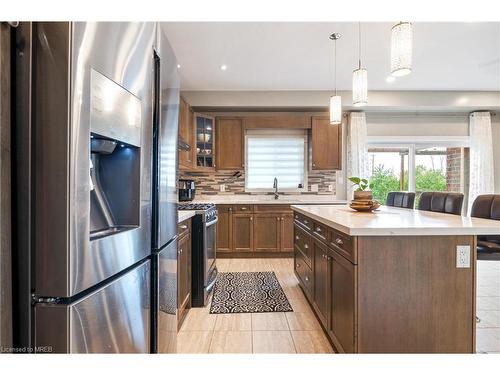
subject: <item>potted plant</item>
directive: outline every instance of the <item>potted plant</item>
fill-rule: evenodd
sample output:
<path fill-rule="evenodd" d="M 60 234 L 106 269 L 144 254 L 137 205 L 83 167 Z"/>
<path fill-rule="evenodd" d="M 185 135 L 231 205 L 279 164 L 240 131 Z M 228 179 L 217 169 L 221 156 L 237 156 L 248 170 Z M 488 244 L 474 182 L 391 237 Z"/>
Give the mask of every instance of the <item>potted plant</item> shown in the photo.
<path fill-rule="evenodd" d="M 353 184 L 353 187 L 355 187 L 354 196 L 354 200 L 371 200 L 373 199 L 373 195 L 370 189 L 373 187 L 373 184 L 368 181 L 367 179 L 353 176 L 348 178 Z"/>

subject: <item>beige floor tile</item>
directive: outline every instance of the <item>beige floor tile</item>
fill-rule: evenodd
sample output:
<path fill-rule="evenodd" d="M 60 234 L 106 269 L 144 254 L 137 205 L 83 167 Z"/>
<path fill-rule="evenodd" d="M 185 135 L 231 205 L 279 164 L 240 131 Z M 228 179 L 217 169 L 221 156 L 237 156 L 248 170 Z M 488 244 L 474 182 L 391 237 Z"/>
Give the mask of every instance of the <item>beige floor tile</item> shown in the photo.
<path fill-rule="evenodd" d="M 500 351 L 500 329 L 494 328 L 478 328 L 476 332 L 476 352 L 495 352 Z"/>
<path fill-rule="evenodd" d="M 251 313 L 243 313 L 241 314 L 217 314 L 217 318 L 215 326 L 215 331 L 249 331 L 252 329 L 251 318 Z"/>
<path fill-rule="evenodd" d="M 333 353 L 333 349 L 323 331 L 321 330 L 316 330 L 314 331 L 291 331 L 292 336 L 295 346 L 297 353 Z"/>
<path fill-rule="evenodd" d="M 305 331 L 316 330 L 321 330 L 321 326 L 316 317 L 312 312 L 287 312 L 285 314 L 291 331 L 292 330 Z"/>
<path fill-rule="evenodd" d="M 296 353 L 291 335 L 289 331 L 252 331 L 253 339 L 253 353 Z"/>
<path fill-rule="evenodd" d="M 312 314 L 313 312 L 309 304 L 306 299 L 289 299 L 290 304 L 293 310 L 293 312 L 297 312 L 310 313 Z"/>
<path fill-rule="evenodd" d="M 212 338 L 210 348 L 210 353 L 252 353 L 252 331 L 215 331 Z"/>
<path fill-rule="evenodd" d="M 213 333 L 213 331 L 182 331 L 178 333 L 177 340 L 177 353 L 208 353 Z"/>
<path fill-rule="evenodd" d="M 252 331 L 280 331 L 289 330 L 289 329 L 285 315 L 285 313 L 281 312 L 272 312 L 268 313 L 252 313 Z"/>
<path fill-rule="evenodd" d="M 302 291 L 300 287 L 297 284 L 296 286 L 288 287 L 283 287 L 284 292 L 288 299 L 296 299 L 305 298 L 305 296 Z"/>
<path fill-rule="evenodd" d="M 205 308 L 201 309 L 192 308 L 188 313 L 185 319 L 181 328 L 181 331 L 213 331 L 216 323 L 217 315 L 215 314 L 210 314 L 208 309 Z"/>

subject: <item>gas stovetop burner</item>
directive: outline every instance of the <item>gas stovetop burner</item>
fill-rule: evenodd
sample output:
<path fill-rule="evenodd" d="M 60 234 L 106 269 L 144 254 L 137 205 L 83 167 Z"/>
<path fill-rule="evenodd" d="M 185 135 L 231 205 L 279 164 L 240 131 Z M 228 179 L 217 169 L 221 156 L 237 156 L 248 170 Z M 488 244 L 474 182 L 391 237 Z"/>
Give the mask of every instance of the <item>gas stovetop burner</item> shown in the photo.
<path fill-rule="evenodd" d="M 215 208 L 215 204 L 213 203 L 182 203 L 178 205 L 178 209 L 181 210 L 209 210 Z"/>

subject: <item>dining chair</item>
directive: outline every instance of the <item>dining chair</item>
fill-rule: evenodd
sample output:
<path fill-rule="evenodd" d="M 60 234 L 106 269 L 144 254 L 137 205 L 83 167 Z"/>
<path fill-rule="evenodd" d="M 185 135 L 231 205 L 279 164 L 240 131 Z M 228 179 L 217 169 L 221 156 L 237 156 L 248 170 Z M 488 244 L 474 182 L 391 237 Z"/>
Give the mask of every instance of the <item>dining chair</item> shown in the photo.
<path fill-rule="evenodd" d="M 389 192 L 387 196 L 386 202 L 386 206 L 398 207 L 403 208 L 412 209 L 414 208 L 415 192 L 405 192 L 397 191 L 395 192 Z"/>
<path fill-rule="evenodd" d="M 471 216 L 474 217 L 500 221 L 500 194 L 489 194 L 487 195 L 480 195 L 475 199 L 471 209 Z M 500 260 L 500 235 L 477 236 L 477 260 Z M 499 227 L 500 229 L 500 222 Z"/>
<path fill-rule="evenodd" d="M 420 210 L 445 213 L 457 215 L 461 215 L 464 196 L 462 193 L 444 192 L 423 192 L 420 196 L 418 207 L 419 211 Z"/>

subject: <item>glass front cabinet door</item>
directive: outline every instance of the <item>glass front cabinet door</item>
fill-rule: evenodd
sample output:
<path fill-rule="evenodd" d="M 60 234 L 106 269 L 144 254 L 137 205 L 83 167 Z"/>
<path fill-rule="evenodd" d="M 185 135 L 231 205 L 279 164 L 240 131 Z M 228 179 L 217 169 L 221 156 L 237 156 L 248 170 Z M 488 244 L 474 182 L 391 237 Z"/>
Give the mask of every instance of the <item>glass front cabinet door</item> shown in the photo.
<path fill-rule="evenodd" d="M 213 117 L 197 114 L 196 115 L 196 142 L 197 168 L 215 168 L 214 143 L 214 126 L 215 122 Z"/>

